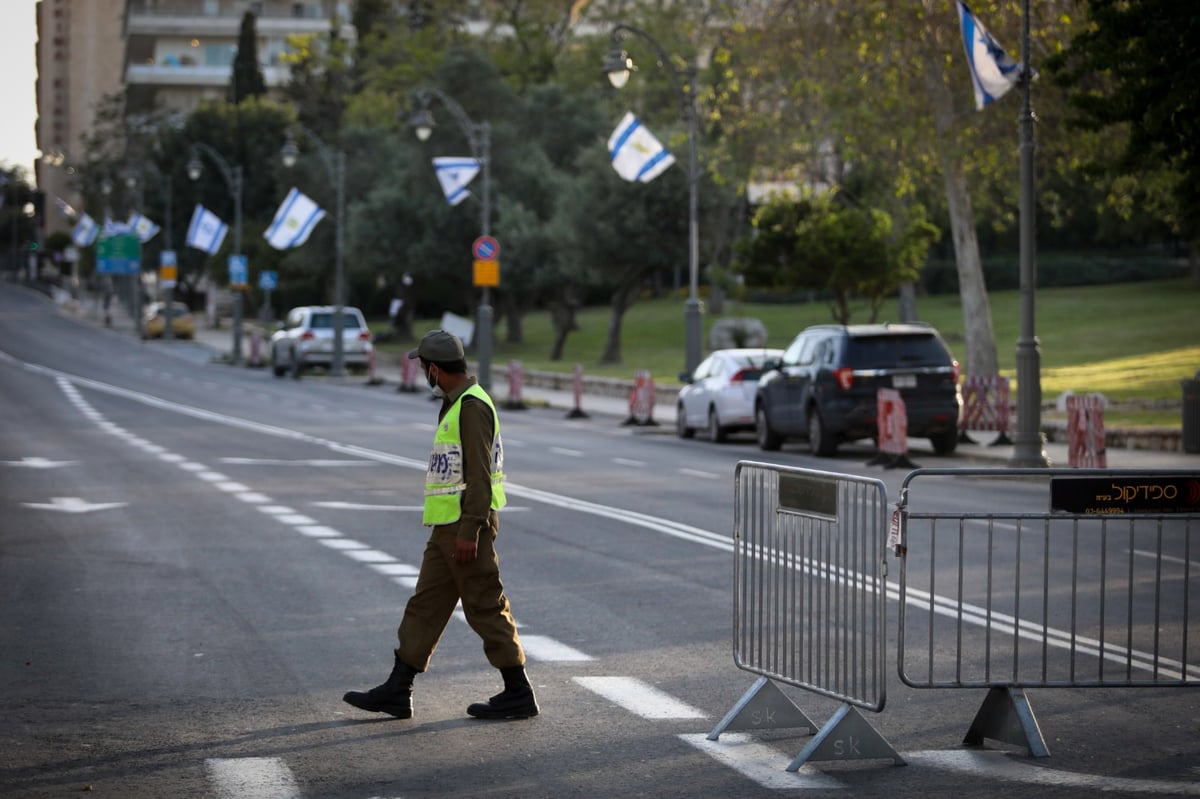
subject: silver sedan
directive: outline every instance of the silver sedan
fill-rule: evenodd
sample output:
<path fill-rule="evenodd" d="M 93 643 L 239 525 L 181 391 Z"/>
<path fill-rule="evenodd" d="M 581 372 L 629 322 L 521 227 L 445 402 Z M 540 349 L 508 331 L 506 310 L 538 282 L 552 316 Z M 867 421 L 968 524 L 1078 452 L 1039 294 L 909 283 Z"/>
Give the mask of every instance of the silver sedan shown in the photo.
<path fill-rule="evenodd" d="M 756 348 L 735 348 L 715 351 L 698 366 L 692 374 L 681 377 L 685 384 L 680 391 L 676 415 L 677 434 L 683 438 L 691 438 L 697 429 L 705 429 L 713 442 L 724 442 L 731 431 L 754 429 L 754 404 L 757 381 L 768 361 L 780 362 L 782 349 Z"/>

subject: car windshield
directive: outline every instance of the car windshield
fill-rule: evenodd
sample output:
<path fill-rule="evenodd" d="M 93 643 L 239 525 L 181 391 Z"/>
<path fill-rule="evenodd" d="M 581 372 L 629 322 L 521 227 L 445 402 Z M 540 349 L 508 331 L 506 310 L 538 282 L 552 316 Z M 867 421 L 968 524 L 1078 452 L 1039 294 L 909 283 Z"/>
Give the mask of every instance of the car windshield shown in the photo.
<path fill-rule="evenodd" d="M 900 367 L 945 366 L 950 364 L 951 357 L 940 339 L 933 335 L 898 335 L 853 337 L 848 340 L 845 362 L 852 369 L 883 369 Z"/>
<path fill-rule="evenodd" d="M 333 325 L 334 314 L 330 312 L 318 312 L 312 314 L 311 321 L 311 329 L 332 329 Z M 347 330 L 352 329 L 357 329 L 360 327 L 357 315 L 353 313 L 343 313 L 343 329 Z"/>

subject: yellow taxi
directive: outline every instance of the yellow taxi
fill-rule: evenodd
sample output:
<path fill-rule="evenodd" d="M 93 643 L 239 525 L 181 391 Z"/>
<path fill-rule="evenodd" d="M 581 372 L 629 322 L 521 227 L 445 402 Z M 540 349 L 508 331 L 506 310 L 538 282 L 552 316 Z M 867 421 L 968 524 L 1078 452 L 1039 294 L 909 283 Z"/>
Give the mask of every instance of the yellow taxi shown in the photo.
<path fill-rule="evenodd" d="M 192 339 L 195 333 L 195 320 L 193 315 L 184 303 L 174 302 L 170 304 L 169 312 L 171 316 L 173 338 Z M 147 307 L 143 320 L 143 338 L 158 338 L 163 337 L 168 310 L 167 303 L 152 303 Z"/>

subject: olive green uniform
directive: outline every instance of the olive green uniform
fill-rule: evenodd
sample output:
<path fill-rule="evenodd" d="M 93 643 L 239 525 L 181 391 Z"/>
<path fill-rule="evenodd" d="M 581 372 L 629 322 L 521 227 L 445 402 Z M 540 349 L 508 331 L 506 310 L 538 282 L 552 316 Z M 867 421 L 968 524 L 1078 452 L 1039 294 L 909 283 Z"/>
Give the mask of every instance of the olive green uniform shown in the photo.
<path fill-rule="evenodd" d="M 463 397 L 459 417 L 465 487 L 460 495 L 461 517 L 455 523 L 435 525 L 426 546 L 415 592 L 408 602 L 398 630 L 398 659 L 423 673 L 457 604 L 461 600 L 466 620 L 483 641 L 485 654 L 490 664 L 499 669 L 525 665 L 525 656 L 500 578 L 498 557 L 494 547 L 498 531 L 498 514 L 492 507 L 491 471 L 496 427 L 492 409 L 483 401 L 470 395 Z M 456 538 L 478 543 L 477 558 L 469 563 L 458 563 L 453 560 Z M 439 423 L 467 389 L 478 382 L 473 377 L 444 399 L 439 414 Z"/>

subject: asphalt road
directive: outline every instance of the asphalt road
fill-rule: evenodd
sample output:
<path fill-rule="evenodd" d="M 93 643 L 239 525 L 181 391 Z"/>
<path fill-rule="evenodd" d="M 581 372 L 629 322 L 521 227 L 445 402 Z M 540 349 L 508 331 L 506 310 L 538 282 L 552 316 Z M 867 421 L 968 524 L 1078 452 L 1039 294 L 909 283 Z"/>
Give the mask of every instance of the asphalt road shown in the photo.
<path fill-rule="evenodd" d="M 755 679 L 734 665 L 731 653 L 733 472 L 739 459 L 764 460 L 750 440 L 722 447 L 626 428 L 610 417 L 571 422 L 552 409 L 502 412 L 510 502 L 501 521 L 502 575 L 525 641 L 542 715 L 524 722 L 490 723 L 467 718 L 464 707 L 500 689 L 475 636 L 461 619 L 452 620 L 429 671 L 416 679 L 416 718 L 404 722 L 361 713 L 339 701 L 345 689 L 371 687 L 387 674 L 397 624 L 426 538 L 419 522 L 422 476 L 436 407 L 425 398 L 367 386 L 273 379 L 269 372 L 211 364 L 204 349 L 182 342 L 148 343 L 61 317 L 44 297 L 0 284 L 0 752 L 0 796 L 243 797 L 766 797 L 786 795 L 1070 796 L 1094 793 L 1200 795 L 1200 698 L 1195 689 L 1053 689 L 1030 693 L 1053 757 L 1033 761 L 1014 747 L 963 748 L 960 743 L 984 692 L 906 689 L 889 667 L 887 707 L 867 719 L 907 761 L 831 763 L 784 771 L 809 738 L 799 730 L 704 739 Z M 776 463 L 875 475 L 852 448 L 834 463 L 784 451 Z M 787 687 L 784 691 L 818 724 L 831 717 L 838 703 Z M 984 502 L 996 489 L 984 483 L 968 485 L 959 503 Z M 890 497 L 904 475 L 886 474 Z"/>

